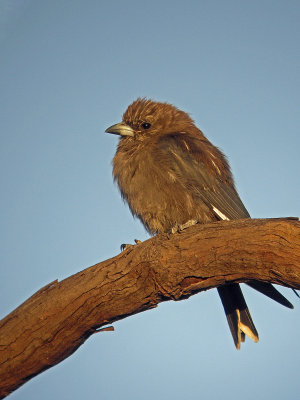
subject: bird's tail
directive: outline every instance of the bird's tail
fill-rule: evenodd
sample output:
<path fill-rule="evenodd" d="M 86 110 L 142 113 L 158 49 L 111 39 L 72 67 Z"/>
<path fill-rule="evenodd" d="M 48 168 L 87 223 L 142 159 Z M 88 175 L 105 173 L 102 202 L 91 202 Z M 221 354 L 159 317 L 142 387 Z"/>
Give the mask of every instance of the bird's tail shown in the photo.
<path fill-rule="evenodd" d="M 218 292 L 221 299 L 228 322 L 235 345 L 237 349 L 240 349 L 241 342 L 245 342 L 245 335 L 246 335 L 256 342 L 259 340 L 258 333 L 253 322 L 242 292 L 239 284 L 230 284 L 218 287 Z"/>
<path fill-rule="evenodd" d="M 256 290 L 267 296 L 282 305 L 292 309 L 294 308 L 292 304 L 271 284 L 269 283 L 258 281 L 247 281 L 246 284 Z"/>

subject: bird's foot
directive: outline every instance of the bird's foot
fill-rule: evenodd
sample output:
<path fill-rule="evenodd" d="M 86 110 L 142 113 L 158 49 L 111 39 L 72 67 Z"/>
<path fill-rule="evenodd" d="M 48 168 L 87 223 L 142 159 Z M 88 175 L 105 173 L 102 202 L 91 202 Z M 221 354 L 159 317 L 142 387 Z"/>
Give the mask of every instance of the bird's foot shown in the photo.
<path fill-rule="evenodd" d="M 130 244 L 121 244 L 120 248 L 122 252 L 123 251 L 124 251 L 134 247 L 136 245 Z M 135 244 L 137 244 L 141 243 L 141 241 L 137 239 L 134 240 Z"/>
<path fill-rule="evenodd" d="M 198 223 L 198 221 L 196 220 L 190 220 L 183 224 L 177 224 L 173 227 L 171 228 L 170 233 L 173 234 L 177 232 L 179 233 L 184 230 L 191 226 L 192 226 Z"/>

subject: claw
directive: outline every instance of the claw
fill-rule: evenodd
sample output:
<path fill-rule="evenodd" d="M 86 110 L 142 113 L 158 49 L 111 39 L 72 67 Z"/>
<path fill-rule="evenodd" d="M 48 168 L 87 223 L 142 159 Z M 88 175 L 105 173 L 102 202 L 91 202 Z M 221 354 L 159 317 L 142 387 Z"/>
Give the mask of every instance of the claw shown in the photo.
<path fill-rule="evenodd" d="M 183 224 L 179 225 L 179 232 L 184 230 L 185 229 L 186 229 L 191 226 L 195 225 L 199 222 L 196 220 L 192 220 L 194 219 L 190 220 Z"/>
<path fill-rule="evenodd" d="M 131 244 L 126 244 L 124 243 L 120 245 L 120 250 L 123 251 L 124 251 L 130 248 L 131 247 L 135 246 Z"/>
<path fill-rule="evenodd" d="M 168 235 L 170 234 L 179 233 L 184 230 L 191 226 L 192 226 L 198 223 L 198 221 L 196 220 L 188 220 L 186 223 L 182 224 L 177 224 L 173 227 L 171 229 L 168 233 Z"/>
<path fill-rule="evenodd" d="M 123 243 L 122 245 L 121 243 L 120 250 L 123 251 L 127 250 L 135 246 L 134 244 L 129 244 Z M 135 244 L 143 243 L 139 240 L 137 239 L 134 239 Z"/>

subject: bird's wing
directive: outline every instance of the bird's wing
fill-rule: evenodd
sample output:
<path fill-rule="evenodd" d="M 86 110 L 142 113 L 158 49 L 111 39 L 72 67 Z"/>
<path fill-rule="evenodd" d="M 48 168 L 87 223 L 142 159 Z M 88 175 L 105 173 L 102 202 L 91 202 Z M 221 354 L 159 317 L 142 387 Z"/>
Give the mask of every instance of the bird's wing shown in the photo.
<path fill-rule="evenodd" d="M 229 220 L 251 217 L 242 202 L 234 186 L 233 182 L 220 175 L 213 165 L 209 165 L 205 151 L 206 143 L 196 137 L 185 134 L 176 134 L 165 135 L 160 138 L 158 142 L 158 150 L 157 154 L 162 162 L 162 168 L 167 167 L 172 169 L 172 173 L 180 180 L 183 187 L 187 190 L 192 191 L 195 201 L 204 202 L 215 214 L 218 219 L 223 220 Z M 293 308 L 292 304 L 279 293 L 271 284 L 255 281 L 249 281 L 248 285 L 281 304 L 289 308 Z"/>
<path fill-rule="evenodd" d="M 237 192 L 232 181 L 226 180 L 217 167 L 213 158 L 210 160 L 205 153 L 205 143 L 199 135 L 199 138 L 186 134 L 175 134 L 165 135 L 160 138 L 158 142 L 158 155 L 163 164 L 170 168 L 182 185 L 193 194 L 195 201 L 204 202 L 214 213 L 218 219 L 223 220 L 246 218 L 250 217 Z"/>

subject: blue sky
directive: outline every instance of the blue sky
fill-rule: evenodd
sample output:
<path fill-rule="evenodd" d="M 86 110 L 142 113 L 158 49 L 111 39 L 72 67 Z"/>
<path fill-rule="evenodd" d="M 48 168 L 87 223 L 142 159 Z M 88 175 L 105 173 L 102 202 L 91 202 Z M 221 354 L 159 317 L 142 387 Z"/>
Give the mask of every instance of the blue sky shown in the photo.
<path fill-rule="evenodd" d="M 0 0 L 0 136 L 1 216 L 0 317 L 3 317 L 41 287 L 56 278 L 60 280 L 87 267 L 117 254 L 121 243 L 148 238 L 139 221 L 133 219 L 111 179 L 111 162 L 119 138 L 103 133 L 107 127 L 119 121 L 127 106 L 140 95 L 169 102 L 188 112 L 211 141 L 225 152 L 229 159 L 241 197 L 253 218 L 299 216 L 299 128 L 300 124 L 299 101 L 299 35 L 300 5 L 299 1 L 177 1 L 165 0 L 140 1 L 52 0 L 48 2 L 33 0 Z M 245 295 L 260 336 L 260 342 L 255 344 L 248 340 L 239 353 L 235 350 L 221 305 L 215 290 L 202 293 L 184 301 L 164 303 L 157 308 L 115 323 L 115 331 L 93 336 L 70 358 L 32 380 L 13 394 L 10 399 L 91 399 L 96 396 L 104 400 L 131 399 L 229 399 L 241 397 L 245 400 L 295 398 L 299 395 L 300 317 L 300 300 L 289 290 L 281 289 L 295 306 L 293 311 L 284 308 L 246 287 Z"/>

